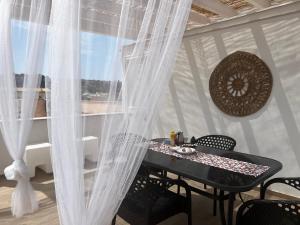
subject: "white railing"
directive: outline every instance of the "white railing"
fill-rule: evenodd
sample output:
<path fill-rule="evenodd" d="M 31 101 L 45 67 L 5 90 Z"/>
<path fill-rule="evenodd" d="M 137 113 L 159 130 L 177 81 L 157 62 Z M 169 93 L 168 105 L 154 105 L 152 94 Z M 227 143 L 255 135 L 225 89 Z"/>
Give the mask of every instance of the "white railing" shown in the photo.
<path fill-rule="evenodd" d="M 47 117 L 36 117 L 38 118 L 33 118 L 33 124 L 31 132 L 29 137 L 28 144 L 29 145 L 31 145 L 41 143 L 45 143 L 49 142 L 48 136 L 47 123 Z M 86 114 L 82 116 L 86 118 L 85 119 L 86 136 L 94 136 L 98 137 L 101 131 L 101 125 L 103 121 L 104 116 L 121 116 L 122 114 L 123 113 L 119 113 L 115 112 L 117 113 L 112 113 L 108 114 L 104 113 L 92 114 Z M 12 160 L 7 151 L 1 135 L 0 133 L 0 175 L 2 175 L 5 167 L 11 164 Z"/>

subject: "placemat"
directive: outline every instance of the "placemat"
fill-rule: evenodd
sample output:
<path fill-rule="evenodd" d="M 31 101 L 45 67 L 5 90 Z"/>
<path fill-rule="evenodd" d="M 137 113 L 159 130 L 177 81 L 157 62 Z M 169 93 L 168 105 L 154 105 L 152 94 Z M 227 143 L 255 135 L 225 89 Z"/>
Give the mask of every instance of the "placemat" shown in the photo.
<path fill-rule="evenodd" d="M 180 158 L 188 159 L 189 160 L 207 165 L 239 173 L 246 175 L 257 177 L 267 171 L 270 167 L 237 160 L 224 157 L 211 154 L 204 153 L 196 150 L 196 153 L 189 155 L 183 155 L 176 152 L 172 150 L 172 146 L 156 142 L 151 141 L 149 147 L 151 150 L 174 156 Z"/>

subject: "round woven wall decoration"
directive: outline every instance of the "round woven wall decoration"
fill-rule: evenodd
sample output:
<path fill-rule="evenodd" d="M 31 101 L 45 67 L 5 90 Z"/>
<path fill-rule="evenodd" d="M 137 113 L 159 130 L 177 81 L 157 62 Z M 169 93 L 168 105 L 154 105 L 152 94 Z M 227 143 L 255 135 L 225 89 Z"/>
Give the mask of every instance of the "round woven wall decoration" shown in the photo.
<path fill-rule="evenodd" d="M 261 109 L 266 103 L 271 93 L 273 81 L 271 72 L 267 65 L 259 58 L 255 55 L 247 52 L 238 51 L 224 58 L 217 66 L 210 77 L 209 86 L 210 94 L 214 103 L 220 110 L 229 115 L 243 117 L 254 113 Z"/>

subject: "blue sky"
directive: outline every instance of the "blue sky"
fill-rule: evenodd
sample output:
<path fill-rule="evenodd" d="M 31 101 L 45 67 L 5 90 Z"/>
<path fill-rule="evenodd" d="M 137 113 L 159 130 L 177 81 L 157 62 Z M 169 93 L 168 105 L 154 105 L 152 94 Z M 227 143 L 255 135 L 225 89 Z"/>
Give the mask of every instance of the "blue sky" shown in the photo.
<path fill-rule="evenodd" d="M 81 35 L 81 74 L 83 79 L 98 80 L 111 80 L 109 73 L 105 73 L 106 66 L 112 55 L 112 48 L 116 45 L 117 41 L 115 37 L 92 33 L 82 32 Z M 13 51 L 15 71 L 17 73 L 24 73 L 24 67 L 26 44 L 27 25 L 26 22 L 13 21 L 12 26 L 12 37 Z M 117 74 L 115 78 L 122 81 L 122 65 L 119 59 L 114 65 L 115 65 L 114 69 Z M 42 73 L 47 75 L 47 65 L 45 62 L 44 68 Z M 130 40 L 126 40 L 125 42 L 130 43 Z"/>

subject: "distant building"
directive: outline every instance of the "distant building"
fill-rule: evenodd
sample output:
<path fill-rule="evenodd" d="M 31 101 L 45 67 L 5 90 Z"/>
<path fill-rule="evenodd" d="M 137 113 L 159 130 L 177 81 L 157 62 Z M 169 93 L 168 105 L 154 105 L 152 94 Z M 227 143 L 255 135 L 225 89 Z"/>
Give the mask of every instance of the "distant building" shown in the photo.
<path fill-rule="evenodd" d="M 35 117 L 45 117 L 47 116 L 46 107 L 46 93 L 48 89 L 45 88 L 45 76 L 39 74 L 41 83 L 40 84 L 40 88 L 36 88 L 35 91 L 37 92 L 36 95 L 36 102 L 37 100 L 36 110 L 34 116 Z M 17 91 L 17 102 L 19 114 L 21 111 L 21 105 L 22 95 L 24 90 L 23 86 L 24 80 L 24 74 L 16 74 L 15 76 Z"/>
<path fill-rule="evenodd" d="M 38 93 L 36 93 L 36 102 L 37 100 L 36 106 L 36 110 L 34 116 L 35 117 L 45 117 L 47 116 L 46 105 L 46 95 L 47 89 L 43 88 L 38 88 L 34 90 Z M 22 88 L 17 88 L 17 102 L 19 114 L 21 111 L 21 104 L 22 96 L 24 89 Z"/>

